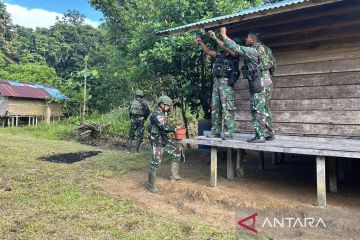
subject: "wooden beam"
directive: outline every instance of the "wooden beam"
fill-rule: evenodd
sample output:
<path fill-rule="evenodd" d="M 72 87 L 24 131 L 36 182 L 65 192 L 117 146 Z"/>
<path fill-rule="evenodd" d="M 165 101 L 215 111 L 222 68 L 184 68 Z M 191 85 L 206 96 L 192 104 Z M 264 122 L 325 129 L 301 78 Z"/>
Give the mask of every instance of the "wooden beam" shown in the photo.
<path fill-rule="evenodd" d="M 210 182 L 210 186 L 212 187 L 216 187 L 217 185 L 217 148 L 216 146 L 212 146 L 211 149 L 211 169 L 210 174 L 211 172 Z"/>
<path fill-rule="evenodd" d="M 236 173 L 237 177 L 240 177 L 238 178 L 244 177 L 244 151 L 245 153 L 244 149 L 236 149 L 237 154 L 236 157 Z"/>
<path fill-rule="evenodd" d="M 325 157 L 323 156 L 317 156 L 316 159 L 316 163 L 317 183 L 317 203 L 319 207 L 326 207 L 326 187 L 325 170 L 326 172 L 325 163 Z"/>
<path fill-rule="evenodd" d="M 337 193 L 337 171 L 336 158 L 332 157 L 330 157 L 328 158 L 329 168 L 329 191 L 332 193 Z"/>
<path fill-rule="evenodd" d="M 233 153 L 232 155 L 233 149 L 231 148 L 227 148 L 227 179 L 229 180 L 233 180 L 234 178 L 234 174 L 233 157 Z"/>
<path fill-rule="evenodd" d="M 259 170 L 264 170 L 264 152 L 262 151 L 259 152 L 259 157 L 258 159 L 259 163 L 258 161 L 259 167 L 258 165 Z"/>

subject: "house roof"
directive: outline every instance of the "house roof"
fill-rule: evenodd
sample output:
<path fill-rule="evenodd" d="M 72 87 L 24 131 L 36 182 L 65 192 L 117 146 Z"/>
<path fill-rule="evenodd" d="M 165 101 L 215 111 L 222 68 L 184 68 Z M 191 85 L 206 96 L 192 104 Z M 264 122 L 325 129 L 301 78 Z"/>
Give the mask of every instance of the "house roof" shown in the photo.
<path fill-rule="evenodd" d="M 265 4 L 255 7 L 250 8 L 231 14 L 202 20 L 192 23 L 168 29 L 158 32 L 158 34 L 163 35 L 175 35 L 190 31 L 198 30 L 202 28 L 212 28 L 250 19 L 255 19 L 271 15 L 300 9 L 329 3 L 342 1 L 344 0 L 285 0 L 280 2 L 269 4 Z"/>
<path fill-rule="evenodd" d="M 22 83 L 14 81 L 4 80 L 0 80 L 0 95 L 14 97 L 24 98 L 43 99 L 52 99 L 63 100 L 67 98 L 58 90 L 48 85 L 39 84 L 33 83 Z"/>

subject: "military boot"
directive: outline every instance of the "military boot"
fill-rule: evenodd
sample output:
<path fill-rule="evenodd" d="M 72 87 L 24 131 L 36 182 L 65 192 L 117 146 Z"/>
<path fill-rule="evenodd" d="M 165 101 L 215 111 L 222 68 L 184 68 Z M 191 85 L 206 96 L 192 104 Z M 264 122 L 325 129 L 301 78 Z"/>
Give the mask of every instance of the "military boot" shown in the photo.
<path fill-rule="evenodd" d="M 149 169 L 148 182 L 148 190 L 153 193 L 159 193 L 160 191 L 156 186 L 156 169 Z"/>
<path fill-rule="evenodd" d="M 127 148 L 128 151 L 126 152 L 131 153 L 132 145 L 132 140 L 128 140 L 127 147 Z"/>
<path fill-rule="evenodd" d="M 257 134 L 254 138 L 246 140 L 248 141 L 246 142 L 253 143 L 265 143 L 266 141 L 266 140 L 263 136 L 259 137 Z"/>
<path fill-rule="evenodd" d="M 178 162 L 172 162 L 171 165 L 171 173 L 170 180 L 172 181 L 176 181 L 184 179 L 179 175 L 179 167 L 180 163 Z"/>
<path fill-rule="evenodd" d="M 136 147 L 136 153 L 139 153 L 140 152 L 141 142 L 137 142 Z"/>

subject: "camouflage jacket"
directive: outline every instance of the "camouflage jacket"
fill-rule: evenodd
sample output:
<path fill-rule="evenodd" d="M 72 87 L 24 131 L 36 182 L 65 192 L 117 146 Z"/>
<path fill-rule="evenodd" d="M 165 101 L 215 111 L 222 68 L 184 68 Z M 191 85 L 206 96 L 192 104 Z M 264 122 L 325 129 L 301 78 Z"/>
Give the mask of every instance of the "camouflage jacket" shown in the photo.
<path fill-rule="evenodd" d="M 241 56 L 245 57 L 244 63 L 245 63 L 248 69 L 249 70 L 253 70 L 257 68 L 260 64 L 260 59 L 259 55 L 266 51 L 265 50 L 264 46 L 259 43 L 256 44 L 252 46 L 244 46 L 236 44 L 235 42 L 229 39 L 226 39 L 224 43 L 226 47 L 232 50 L 237 53 Z M 272 84 L 270 73 L 267 69 L 266 71 L 262 71 L 261 81 L 263 82 L 264 86 L 268 86 Z"/>
<path fill-rule="evenodd" d="M 131 118 L 135 118 L 137 119 L 141 118 L 145 121 L 148 117 L 150 113 L 150 111 L 148 105 L 144 100 L 139 98 L 135 98 L 131 103 L 128 110 Z"/>
<path fill-rule="evenodd" d="M 152 143 L 152 144 L 159 145 L 165 145 L 169 143 L 168 137 L 167 134 L 171 132 L 175 132 L 177 126 L 173 125 L 172 125 L 168 122 L 166 113 L 164 113 L 160 107 L 156 107 L 156 109 L 151 113 L 150 118 L 149 130 L 150 132 L 150 139 Z"/>

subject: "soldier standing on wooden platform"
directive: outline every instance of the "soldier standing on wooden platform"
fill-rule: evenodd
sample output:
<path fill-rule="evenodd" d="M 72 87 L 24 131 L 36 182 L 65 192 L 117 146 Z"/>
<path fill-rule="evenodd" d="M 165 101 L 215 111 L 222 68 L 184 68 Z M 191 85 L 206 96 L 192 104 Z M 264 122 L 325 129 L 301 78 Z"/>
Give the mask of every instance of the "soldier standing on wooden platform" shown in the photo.
<path fill-rule="evenodd" d="M 144 96 L 142 91 L 140 90 L 136 90 L 134 99 L 131 103 L 129 107 L 129 113 L 131 120 L 131 125 L 129 135 L 128 144 L 128 152 L 131 152 L 132 144 L 133 139 L 134 141 L 135 135 L 137 132 L 137 137 L 136 150 L 137 154 L 140 150 L 140 147 L 143 140 L 144 132 L 144 123 L 148 117 L 150 113 L 150 111 L 148 105 L 143 98 Z"/>
<path fill-rule="evenodd" d="M 172 156 L 171 173 L 170 180 L 175 181 L 182 180 L 179 174 L 179 168 L 181 157 L 181 152 L 177 145 L 170 140 L 167 135 L 168 133 L 175 132 L 178 127 L 174 125 L 170 125 L 167 119 L 167 114 L 170 110 L 173 104 L 172 100 L 167 96 L 162 96 L 157 100 L 158 104 L 154 111 L 150 116 L 150 123 L 149 128 L 150 134 L 151 154 L 151 158 L 149 164 L 148 186 L 148 190 L 153 193 L 158 193 L 160 190 L 156 186 L 156 174 L 157 170 L 160 166 L 163 154 L 165 152 Z"/>
<path fill-rule="evenodd" d="M 227 36 L 226 28 L 224 26 L 221 30 L 221 34 L 224 41 L 224 46 L 245 57 L 245 69 L 244 74 L 247 78 L 249 83 L 252 122 L 255 132 L 255 137 L 248 140 L 248 142 L 257 143 L 261 143 L 275 139 L 275 136 L 272 125 L 272 117 L 269 104 L 270 102 L 270 96 L 272 85 L 271 75 L 276 65 L 276 62 L 270 49 L 261 43 L 260 33 L 256 31 L 251 31 L 246 38 L 246 46 L 242 46 L 237 44 Z"/>
<path fill-rule="evenodd" d="M 198 36 L 195 40 L 197 44 L 201 47 L 205 54 L 210 56 L 215 59 L 212 72 L 214 77 L 211 106 L 211 114 L 212 124 L 211 133 L 207 137 L 218 138 L 221 136 L 222 124 L 223 126 L 223 140 L 232 139 L 235 127 L 234 114 L 235 107 L 234 90 L 234 82 L 229 81 L 229 76 L 238 70 L 238 60 L 235 53 L 229 49 L 223 47 L 223 51 L 219 53 L 213 50 L 210 50 Z"/>

